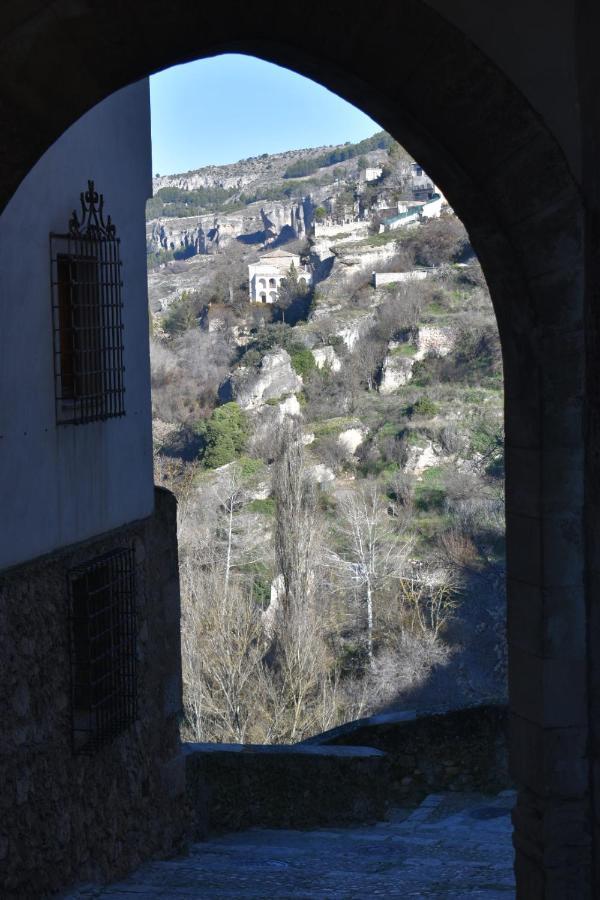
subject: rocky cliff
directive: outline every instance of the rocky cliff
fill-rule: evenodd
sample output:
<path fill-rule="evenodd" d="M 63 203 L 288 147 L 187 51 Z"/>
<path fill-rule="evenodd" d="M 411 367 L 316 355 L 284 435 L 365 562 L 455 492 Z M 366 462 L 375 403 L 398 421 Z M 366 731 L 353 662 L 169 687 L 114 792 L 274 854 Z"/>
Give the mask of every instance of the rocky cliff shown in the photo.
<path fill-rule="evenodd" d="M 162 250 L 176 252 L 184 257 L 215 252 L 224 248 L 234 240 L 267 245 L 272 243 L 306 236 L 312 222 L 314 206 L 309 197 L 296 201 L 265 205 L 255 204 L 248 206 L 244 212 L 202 215 L 177 218 L 160 218 L 148 221 L 146 234 L 148 251 L 156 252 Z"/>

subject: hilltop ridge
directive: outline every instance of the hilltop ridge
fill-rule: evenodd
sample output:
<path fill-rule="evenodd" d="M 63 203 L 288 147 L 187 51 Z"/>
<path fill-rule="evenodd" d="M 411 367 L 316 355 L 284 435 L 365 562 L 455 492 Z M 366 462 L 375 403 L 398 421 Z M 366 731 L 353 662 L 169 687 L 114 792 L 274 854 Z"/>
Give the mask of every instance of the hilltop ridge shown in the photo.
<path fill-rule="evenodd" d="M 394 142 L 390 135 L 381 131 L 358 143 L 346 142 L 342 144 L 293 150 L 247 158 L 230 164 L 206 166 L 183 173 L 167 175 L 155 175 L 153 182 L 154 195 L 147 206 L 147 220 L 165 217 L 181 217 L 221 212 L 236 212 L 257 201 L 274 201 L 285 202 L 292 198 L 300 199 L 306 193 L 324 188 L 358 171 L 359 162 L 377 166 L 385 160 L 389 148 Z"/>
<path fill-rule="evenodd" d="M 166 187 L 178 187 L 185 190 L 192 190 L 198 187 L 235 187 L 242 186 L 241 179 L 245 185 L 264 176 L 272 177 L 278 173 L 280 168 L 282 175 L 289 166 L 298 161 L 307 159 L 311 160 L 329 153 L 353 151 L 349 159 L 371 150 L 384 149 L 391 144 L 392 138 L 383 130 L 362 141 L 354 143 L 348 141 L 338 144 L 287 150 L 272 154 L 265 153 L 252 157 L 243 158 L 232 163 L 203 166 L 183 172 L 164 175 L 156 174 L 153 179 L 153 190 L 156 192 Z M 381 147 L 375 146 L 381 142 Z"/>

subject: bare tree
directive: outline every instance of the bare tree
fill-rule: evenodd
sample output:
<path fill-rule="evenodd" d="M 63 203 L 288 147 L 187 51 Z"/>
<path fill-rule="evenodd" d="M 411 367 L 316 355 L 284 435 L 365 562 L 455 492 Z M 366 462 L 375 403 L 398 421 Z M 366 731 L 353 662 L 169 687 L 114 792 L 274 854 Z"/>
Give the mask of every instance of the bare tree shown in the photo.
<path fill-rule="evenodd" d="M 234 554 L 234 514 L 240 510 L 245 498 L 245 494 L 237 465 L 233 462 L 228 468 L 224 478 L 214 489 L 219 502 L 219 509 L 221 521 L 222 539 L 225 545 L 224 562 L 224 580 L 223 587 L 226 597 L 228 593 Z"/>
<path fill-rule="evenodd" d="M 276 502 L 275 547 L 277 563 L 284 580 L 285 594 L 285 606 L 288 611 L 306 606 L 310 598 L 313 545 L 316 521 L 316 503 L 314 483 L 308 476 L 304 466 L 301 422 L 297 417 L 287 416 L 282 424 L 277 457 L 273 467 L 273 492 Z"/>
<path fill-rule="evenodd" d="M 336 722 L 337 711 L 335 699 L 338 688 L 337 674 L 324 638 L 323 624 L 315 605 L 288 609 L 285 618 L 280 619 L 277 640 L 277 656 L 274 664 L 270 668 L 268 685 L 270 720 L 269 739 L 276 742 L 284 740 L 295 742 L 311 734 L 332 727 Z"/>
<path fill-rule="evenodd" d="M 457 597 L 457 580 L 451 568 L 447 567 L 443 568 L 427 569 L 421 566 L 408 577 L 402 578 L 400 584 L 402 598 L 411 618 L 412 631 L 429 637 L 435 641 L 454 614 L 458 604 Z"/>
<path fill-rule="evenodd" d="M 357 375 L 359 380 L 368 391 L 373 391 L 377 383 L 385 355 L 387 346 L 385 342 L 376 338 L 374 334 L 370 333 L 360 338 L 349 358 L 349 366 Z"/>
<path fill-rule="evenodd" d="M 365 604 L 367 623 L 367 655 L 372 666 L 374 655 L 373 648 L 374 604 L 377 594 L 392 581 L 397 581 L 403 576 L 411 543 L 408 539 L 393 534 L 388 524 L 384 505 L 377 483 L 372 481 L 353 491 L 345 493 L 340 499 L 337 534 L 340 546 L 339 550 L 330 550 L 327 557 L 329 565 L 341 576 L 342 582 L 352 586 Z"/>
<path fill-rule="evenodd" d="M 243 742 L 262 737 L 259 730 L 265 695 L 263 659 L 266 647 L 258 608 L 247 585 L 237 582 L 225 592 L 221 565 L 214 565 L 215 559 L 201 562 L 197 557 L 187 557 L 181 568 L 183 594 L 182 615 L 182 662 L 187 731 L 193 739 Z"/>

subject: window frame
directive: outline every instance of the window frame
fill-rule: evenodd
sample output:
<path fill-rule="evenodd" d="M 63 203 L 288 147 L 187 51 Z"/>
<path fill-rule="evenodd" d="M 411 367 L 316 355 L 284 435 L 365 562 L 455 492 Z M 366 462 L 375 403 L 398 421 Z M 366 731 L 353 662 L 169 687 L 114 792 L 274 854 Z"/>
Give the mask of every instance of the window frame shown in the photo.
<path fill-rule="evenodd" d="M 104 197 L 95 191 L 93 181 L 88 181 L 88 191 L 80 193 L 81 215 L 73 212 L 67 233 L 50 233 L 50 259 L 53 328 L 56 419 L 58 425 L 81 424 L 125 415 L 124 361 L 120 241 L 109 216 L 105 222 L 103 213 Z"/>
<path fill-rule="evenodd" d="M 68 575 L 71 736 L 72 751 L 76 755 L 91 755 L 128 728 L 137 719 L 137 656 L 136 573 L 133 548 L 119 547 L 70 570 Z"/>

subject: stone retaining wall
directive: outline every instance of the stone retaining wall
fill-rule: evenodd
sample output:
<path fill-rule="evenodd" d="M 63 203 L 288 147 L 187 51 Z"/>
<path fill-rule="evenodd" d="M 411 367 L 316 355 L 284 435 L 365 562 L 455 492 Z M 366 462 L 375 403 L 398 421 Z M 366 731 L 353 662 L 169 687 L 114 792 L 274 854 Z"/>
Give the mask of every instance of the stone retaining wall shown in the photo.
<path fill-rule="evenodd" d="M 0 897 L 37 898 L 80 881 L 103 881 L 121 876 L 147 859 L 173 853 L 184 841 L 189 815 L 185 805 L 183 759 L 180 750 L 178 718 L 181 704 L 180 617 L 175 498 L 161 488 L 155 492 L 155 511 L 151 517 L 11 570 L 0 576 L 0 803 Z M 70 682 L 67 571 L 113 549 L 125 546 L 134 547 L 137 571 L 137 655 L 138 711 L 136 723 L 91 756 L 73 755 L 71 747 Z"/>
<path fill-rule="evenodd" d="M 420 803 L 427 794 L 444 791 L 477 791 L 493 794 L 513 786 L 507 768 L 507 708 L 499 705 L 483 705 L 475 707 L 428 714 L 409 712 L 383 714 L 352 722 L 310 739 L 304 743 L 310 746 L 350 746 L 357 745 L 373 747 L 388 753 L 390 768 L 390 798 L 397 803 Z"/>
<path fill-rule="evenodd" d="M 389 769 L 387 755 L 375 749 L 363 747 L 326 747 L 299 745 L 268 745 L 185 744 L 187 764 L 186 771 L 188 798 L 193 810 L 193 833 L 200 839 L 212 832 L 234 831 L 254 826 L 289 828 L 322 827 L 380 820 L 385 818 L 388 802 Z"/>

